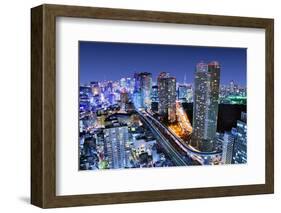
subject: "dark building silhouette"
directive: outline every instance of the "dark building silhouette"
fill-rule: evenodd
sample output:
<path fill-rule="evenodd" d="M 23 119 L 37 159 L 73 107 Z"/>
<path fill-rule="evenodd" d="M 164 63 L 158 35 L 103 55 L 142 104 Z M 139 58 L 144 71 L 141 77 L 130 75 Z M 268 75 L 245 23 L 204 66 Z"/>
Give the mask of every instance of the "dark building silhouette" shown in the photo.
<path fill-rule="evenodd" d="M 237 124 L 237 120 L 240 120 L 242 112 L 246 112 L 246 105 L 230 104 L 219 104 L 218 111 L 217 128 L 217 132 L 223 133 L 226 131 L 231 131 L 234 126 L 235 128 Z M 193 103 L 182 103 L 182 105 L 185 110 L 192 125 L 193 125 Z"/>

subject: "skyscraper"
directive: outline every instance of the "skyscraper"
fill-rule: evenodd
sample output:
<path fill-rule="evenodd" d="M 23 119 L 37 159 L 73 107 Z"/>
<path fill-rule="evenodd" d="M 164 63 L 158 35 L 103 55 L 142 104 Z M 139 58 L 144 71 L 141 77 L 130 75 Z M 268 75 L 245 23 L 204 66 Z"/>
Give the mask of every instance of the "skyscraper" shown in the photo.
<path fill-rule="evenodd" d="M 230 94 L 234 94 L 234 81 L 232 81 L 234 80 L 230 81 Z"/>
<path fill-rule="evenodd" d="M 142 108 L 142 106 L 141 95 L 139 91 L 134 91 L 133 96 L 133 102 L 136 109 L 141 108 Z"/>
<path fill-rule="evenodd" d="M 108 159 L 110 168 L 115 168 L 113 169 L 119 168 L 123 168 L 126 166 L 125 155 L 125 146 L 129 139 L 128 138 L 128 128 L 129 127 L 120 125 L 118 126 L 108 127 L 104 129 L 104 137 L 106 142 L 108 155 Z"/>
<path fill-rule="evenodd" d="M 163 73 L 160 73 L 157 80 L 158 84 L 158 90 L 159 104 L 158 108 L 159 114 L 165 117 L 170 122 L 175 122 L 176 120 L 176 99 L 177 95 L 176 90 L 176 78 L 169 75 L 169 73 L 161 72 Z"/>
<path fill-rule="evenodd" d="M 124 91 L 121 91 L 120 96 L 121 109 L 124 110 L 126 110 L 126 105 L 128 104 L 129 100 L 129 96 L 127 91 L 126 90 L 122 90 Z"/>
<path fill-rule="evenodd" d="M 158 102 L 159 101 L 158 94 L 158 87 L 159 86 L 156 85 L 152 86 L 152 90 L 151 97 L 152 102 Z"/>
<path fill-rule="evenodd" d="M 134 86 L 134 90 L 135 92 L 139 90 L 140 90 L 140 77 L 139 73 L 135 72 L 137 73 L 134 73 L 134 82 L 135 82 Z"/>
<path fill-rule="evenodd" d="M 79 108 L 82 110 L 90 110 L 91 107 L 90 102 L 92 94 L 91 87 L 84 86 L 80 86 L 79 91 Z"/>
<path fill-rule="evenodd" d="M 192 145 L 201 151 L 213 151 L 216 133 L 217 125 L 218 105 L 219 93 L 220 71 L 220 66 L 218 62 L 212 62 L 208 64 L 202 63 L 197 64 L 196 68 L 194 84 L 194 93 L 193 116 L 193 133 L 191 143 Z"/>
<path fill-rule="evenodd" d="M 177 89 L 178 95 L 178 100 L 182 102 L 186 102 L 187 100 L 187 96 L 188 88 L 186 84 L 179 84 L 178 87 L 178 91 Z"/>
<path fill-rule="evenodd" d="M 232 163 L 236 164 L 247 163 L 247 125 L 245 122 L 237 120 L 237 127 L 233 129 L 233 134 L 236 136 L 233 149 L 233 154 Z"/>
<path fill-rule="evenodd" d="M 231 132 L 228 132 L 224 133 L 223 141 L 222 152 L 222 162 L 225 164 L 231 164 L 232 160 L 233 151 L 234 137 L 232 133 Z"/>
<path fill-rule="evenodd" d="M 134 94 L 136 97 L 140 96 L 140 102 L 138 107 L 145 108 L 150 108 L 151 104 L 151 100 L 152 82 L 152 74 L 147 72 L 142 72 L 140 73 L 136 73 L 134 74 L 135 82 L 135 89 Z"/>
<path fill-rule="evenodd" d="M 152 74 L 147 72 L 142 72 L 144 73 L 140 73 L 140 86 L 141 92 L 142 104 L 144 108 L 149 108 L 151 104 L 151 100 L 152 82 Z"/>
<path fill-rule="evenodd" d="M 127 91 L 125 90 L 124 90 L 120 92 L 120 98 L 121 104 L 127 104 L 129 100 L 129 96 Z"/>

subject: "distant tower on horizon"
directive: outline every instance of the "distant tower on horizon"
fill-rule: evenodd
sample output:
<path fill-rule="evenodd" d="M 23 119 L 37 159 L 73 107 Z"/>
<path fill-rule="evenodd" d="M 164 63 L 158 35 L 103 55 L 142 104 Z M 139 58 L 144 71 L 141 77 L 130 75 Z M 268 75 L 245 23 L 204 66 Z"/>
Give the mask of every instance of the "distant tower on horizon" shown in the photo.
<path fill-rule="evenodd" d="M 176 87 L 176 78 L 169 75 L 169 73 L 163 72 L 161 73 L 160 73 L 157 79 L 158 89 L 158 93 L 159 103 L 158 110 L 159 114 L 165 117 L 171 123 L 176 121 L 176 100 L 177 96 Z"/>
<path fill-rule="evenodd" d="M 232 79 L 230 82 L 230 93 L 233 94 L 234 94 L 234 81 Z"/>
<path fill-rule="evenodd" d="M 186 84 L 186 71 L 184 77 L 184 82 L 182 83 Z"/>
<path fill-rule="evenodd" d="M 219 93 L 220 77 L 220 67 L 219 63 L 214 61 L 208 64 L 204 63 L 198 63 L 196 67 L 195 77 L 194 84 L 194 93 L 193 116 L 193 132 L 191 141 L 191 145 L 201 151 L 209 152 L 214 150 L 214 146 L 217 126 L 218 106 Z"/>

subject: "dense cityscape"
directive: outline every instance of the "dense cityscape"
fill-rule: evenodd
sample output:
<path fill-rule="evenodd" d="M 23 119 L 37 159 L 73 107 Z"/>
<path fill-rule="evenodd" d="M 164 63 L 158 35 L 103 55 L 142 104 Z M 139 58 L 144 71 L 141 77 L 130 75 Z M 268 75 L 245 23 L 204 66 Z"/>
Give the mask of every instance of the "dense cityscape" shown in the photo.
<path fill-rule="evenodd" d="M 153 73 L 147 72 L 134 72 L 117 80 L 88 81 L 88 83 L 80 84 L 79 97 L 79 152 L 80 160 L 79 164 L 80 170 L 92 170 L 159 167 L 202 165 L 242 164 L 247 162 L 247 135 L 246 112 L 247 98 L 246 87 L 232 81 L 224 85 L 220 83 L 220 77 L 223 69 L 218 61 L 207 62 L 199 62 L 194 65 L 192 76 L 193 82 L 186 82 L 187 77 L 184 73 L 181 79 L 177 79 L 172 73 L 166 72 Z"/>

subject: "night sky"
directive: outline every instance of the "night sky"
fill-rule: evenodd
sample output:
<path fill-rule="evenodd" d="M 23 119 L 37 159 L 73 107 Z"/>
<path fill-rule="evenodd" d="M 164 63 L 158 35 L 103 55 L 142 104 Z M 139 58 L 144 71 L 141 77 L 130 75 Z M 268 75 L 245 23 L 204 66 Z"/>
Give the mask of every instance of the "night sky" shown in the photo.
<path fill-rule="evenodd" d="M 148 72 L 152 73 L 154 82 L 160 72 L 168 72 L 177 79 L 177 82 L 182 83 L 184 80 L 184 76 L 186 72 L 186 83 L 193 83 L 195 67 L 198 62 L 209 62 L 214 60 L 219 62 L 221 65 L 221 84 L 228 84 L 232 79 L 236 83 L 242 86 L 246 86 L 246 54 L 247 50 L 244 48 L 203 47 L 193 46 L 147 44 L 122 43 L 102 42 L 95 42 L 79 41 L 79 60 L 80 82 L 82 84 L 89 83 L 90 81 L 113 80 L 119 80 L 123 77 L 133 77 L 133 73 L 138 72 Z"/>

